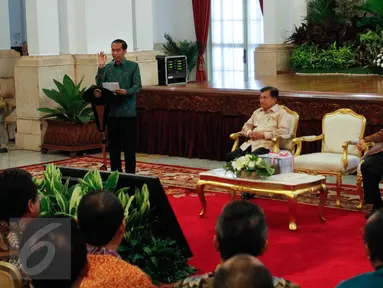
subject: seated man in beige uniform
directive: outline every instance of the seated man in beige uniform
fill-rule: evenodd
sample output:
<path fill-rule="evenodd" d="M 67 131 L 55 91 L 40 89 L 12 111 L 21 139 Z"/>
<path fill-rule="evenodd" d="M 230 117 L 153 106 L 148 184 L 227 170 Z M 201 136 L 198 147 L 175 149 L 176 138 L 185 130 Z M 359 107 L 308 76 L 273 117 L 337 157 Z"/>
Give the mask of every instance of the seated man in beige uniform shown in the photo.
<path fill-rule="evenodd" d="M 231 161 L 248 153 L 260 155 L 269 153 L 272 149 L 272 138 L 280 135 L 284 135 L 288 134 L 289 128 L 288 114 L 285 110 L 279 107 L 277 103 L 279 94 L 278 89 L 273 87 L 265 87 L 261 89 L 260 102 L 261 108 L 255 110 L 251 117 L 244 125 L 242 129 L 242 133 L 250 138 L 250 140 L 244 143 L 237 149 L 227 155 L 227 161 Z"/>

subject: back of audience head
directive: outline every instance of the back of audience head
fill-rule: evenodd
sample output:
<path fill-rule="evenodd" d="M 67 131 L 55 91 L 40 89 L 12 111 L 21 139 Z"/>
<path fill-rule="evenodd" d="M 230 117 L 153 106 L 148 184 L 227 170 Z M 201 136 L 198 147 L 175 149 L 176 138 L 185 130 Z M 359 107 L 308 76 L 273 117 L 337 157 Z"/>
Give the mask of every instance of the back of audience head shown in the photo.
<path fill-rule="evenodd" d="M 256 204 L 243 200 L 237 200 L 231 202 L 225 206 L 222 213 L 219 217 L 216 226 L 216 246 L 220 253 L 222 260 L 226 260 L 238 254 L 246 254 L 257 257 L 265 252 L 267 244 L 267 227 L 265 218 L 263 212 Z"/>
<path fill-rule="evenodd" d="M 19 257 L 22 269 L 24 270 L 31 280 L 34 288 L 49 288 L 53 287 L 58 288 L 67 288 L 72 287 L 75 282 L 80 279 L 82 273 L 86 273 L 87 261 L 87 249 L 85 240 L 74 219 L 66 216 L 58 216 L 50 218 L 37 218 L 29 223 L 26 227 L 20 242 L 20 252 Z M 52 261 L 49 262 L 46 268 L 41 271 L 29 273 L 34 267 L 38 268 L 45 261 L 49 261 L 49 254 L 53 252 Z M 54 250 L 49 251 L 53 246 Z"/>
<path fill-rule="evenodd" d="M 78 220 L 79 226 L 84 235 L 87 243 L 94 246 L 101 247 L 111 243 L 117 248 L 123 238 L 125 231 L 124 214 L 124 210 L 121 203 L 114 193 L 101 190 L 88 193 L 81 200 L 78 207 Z"/>
<path fill-rule="evenodd" d="M 256 258 L 252 256 L 246 255 L 238 255 L 231 258 L 224 263 L 217 271 L 214 276 L 213 284 L 213 288 L 273 288 L 273 279 L 271 274 L 263 264 Z"/>
<path fill-rule="evenodd" d="M 366 251 L 373 267 L 376 268 L 383 265 L 383 244 L 382 246 L 383 240 L 383 208 L 371 216 L 367 222 L 364 229 L 364 239 Z"/>
<path fill-rule="evenodd" d="M 0 221 L 8 222 L 12 218 L 30 218 L 37 217 L 40 205 L 37 187 L 36 186 L 33 181 L 30 173 L 21 169 L 7 169 L 0 173 Z"/>

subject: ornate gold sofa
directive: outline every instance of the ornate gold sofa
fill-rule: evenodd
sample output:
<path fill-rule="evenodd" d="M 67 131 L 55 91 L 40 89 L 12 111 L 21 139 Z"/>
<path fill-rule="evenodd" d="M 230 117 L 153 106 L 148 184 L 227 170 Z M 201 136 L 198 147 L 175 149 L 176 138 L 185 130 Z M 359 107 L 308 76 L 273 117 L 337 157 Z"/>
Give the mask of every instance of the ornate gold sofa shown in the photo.
<path fill-rule="evenodd" d="M 349 109 L 340 109 L 334 112 L 325 114 L 322 120 L 322 134 L 318 136 L 306 136 L 293 139 L 293 143 L 297 145 L 294 162 L 294 171 L 312 174 L 319 174 L 327 176 L 336 176 L 336 204 L 340 207 L 340 197 L 343 175 L 354 173 L 357 169 L 361 161 L 362 153 L 357 149 L 355 139 L 360 139 L 364 136 L 366 124 L 366 120 L 364 116 L 360 115 Z M 302 147 L 302 142 L 312 142 L 321 140 L 321 152 L 302 155 L 300 155 Z M 363 202 L 363 195 L 360 193 L 360 201 Z"/>

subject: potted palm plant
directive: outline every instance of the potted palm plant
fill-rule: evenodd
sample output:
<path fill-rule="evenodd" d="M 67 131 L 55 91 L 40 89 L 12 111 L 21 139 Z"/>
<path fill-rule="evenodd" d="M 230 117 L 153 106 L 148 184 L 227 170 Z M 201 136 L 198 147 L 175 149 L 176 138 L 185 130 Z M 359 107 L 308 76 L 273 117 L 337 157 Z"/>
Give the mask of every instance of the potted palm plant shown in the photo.
<path fill-rule="evenodd" d="M 44 107 L 37 110 L 46 114 L 42 117 L 48 124 L 42 147 L 41 152 L 46 154 L 48 150 L 60 150 L 72 152 L 73 155 L 77 152 L 101 147 L 101 136 L 97 129 L 92 109 L 89 105 L 83 98 L 83 94 L 87 88 L 81 88 L 82 80 L 76 85 L 72 79 L 66 74 L 61 83 L 57 80 L 53 80 L 58 90 L 52 89 L 43 89 L 44 94 L 58 105 L 53 108 Z"/>
<path fill-rule="evenodd" d="M 197 63 L 198 54 L 200 49 L 199 47 L 199 43 L 196 41 L 187 41 L 187 40 L 176 42 L 170 35 L 166 34 L 164 36 L 167 41 L 167 43 L 163 44 L 162 49 L 164 54 L 168 56 L 172 56 L 183 55 L 187 57 L 188 77 L 189 79 L 191 74 Z"/>

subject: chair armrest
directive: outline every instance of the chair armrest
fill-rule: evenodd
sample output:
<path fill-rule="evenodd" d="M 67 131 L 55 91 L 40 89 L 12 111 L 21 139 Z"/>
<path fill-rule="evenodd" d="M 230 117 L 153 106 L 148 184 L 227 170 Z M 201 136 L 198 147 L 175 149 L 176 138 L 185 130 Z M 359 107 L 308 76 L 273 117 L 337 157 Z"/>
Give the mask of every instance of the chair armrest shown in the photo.
<path fill-rule="evenodd" d="M 342 155 L 342 162 L 345 170 L 347 170 L 348 166 L 348 146 L 351 145 L 357 145 L 358 142 L 354 140 L 352 141 L 347 141 L 342 144 L 342 150 L 343 148 Z"/>
<path fill-rule="evenodd" d="M 318 136 L 313 135 L 311 136 L 305 136 L 293 139 L 292 142 L 295 145 L 297 145 L 296 152 L 295 151 L 295 156 L 299 156 L 301 152 L 302 146 L 302 142 L 312 142 L 325 139 L 324 138 L 324 135 L 322 134 Z"/>
<path fill-rule="evenodd" d="M 249 137 L 245 136 L 242 132 L 238 132 L 230 134 L 230 139 L 234 140 L 234 144 L 233 144 L 231 152 L 232 151 L 233 151 L 237 149 L 239 145 L 239 139 L 242 137 L 247 138 Z"/>
<path fill-rule="evenodd" d="M 230 139 L 235 140 L 240 137 L 247 137 L 241 132 L 238 132 L 230 134 Z"/>
<path fill-rule="evenodd" d="M 275 137 L 274 137 L 270 140 L 272 140 L 273 149 L 272 147 L 272 152 L 275 153 L 279 153 L 280 151 L 279 142 L 282 138 L 282 140 L 287 140 L 292 138 L 292 136 L 288 134 L 286 135 L 279 135 Z"/>
<path fill-rule="evenodd" d="M 363 147 L 362 152 L 363 152 L 362 156 L 364 156 L 369 150 L 369 149 L 375 145 L 375 143 L 371 142 L 365 142 L 363 145 Z M 348 145 L 357 145 L 359 141 L 358 139 L 354 140 L 353 140 L 345 142 L 342 146 L 342 148 L 344 144 L 348 143 Z"/>

